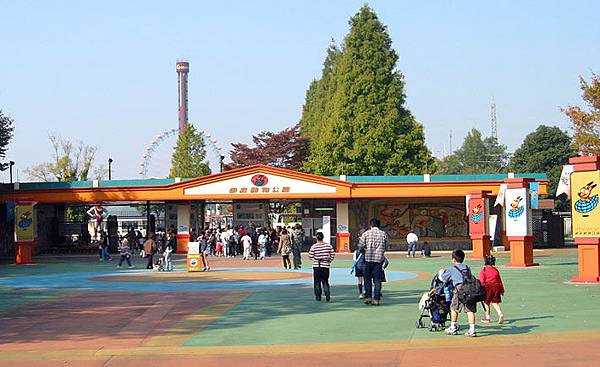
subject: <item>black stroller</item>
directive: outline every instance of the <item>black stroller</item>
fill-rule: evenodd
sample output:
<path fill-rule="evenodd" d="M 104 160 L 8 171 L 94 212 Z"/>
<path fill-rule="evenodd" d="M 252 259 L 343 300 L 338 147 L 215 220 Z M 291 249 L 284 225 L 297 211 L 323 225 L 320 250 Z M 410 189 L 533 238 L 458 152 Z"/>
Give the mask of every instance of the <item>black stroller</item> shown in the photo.
<path fill-rule="evenodd" d="M 429 331 L 437 331 L 445 329 L 450 309 L 452 290 L 450 286 L 443 283 L 440 278 L 440 274 L 438 272 L 432 280 L 431 283 L 430 291 L 424 294 L 419 304 L 421 310 L 419 318 L 416 323 L 416 328 L 424 328 L 425 326 L 423 319 L 428 317 L 430 320 L 430 325 L 427 327 Z"/>

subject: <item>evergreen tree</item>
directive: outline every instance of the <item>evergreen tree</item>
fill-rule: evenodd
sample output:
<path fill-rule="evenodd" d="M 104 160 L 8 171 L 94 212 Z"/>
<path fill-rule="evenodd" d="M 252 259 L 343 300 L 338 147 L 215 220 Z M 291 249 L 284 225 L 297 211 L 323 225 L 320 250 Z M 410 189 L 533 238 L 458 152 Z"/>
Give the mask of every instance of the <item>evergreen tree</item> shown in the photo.
<path fill-rule="evenodd" d="M 422 125 L 418 124 L 405 106 L 404 82 L 402 74 L 395 69 L 398 57 L 392 47 L 392 42 L 385 27 L 369 7 L 365 4 L 350 21 L 350 31 L 344 41 L 342 53 L 333 58 L 332 71 L 325 111 L 317 117 L 307 130 L 311 140 L 310 158 L 305 164 L 305 169 L 315 174 L 328 175 L 338 174 L 371 175 L 386 175 L 423 173 L 427 164 L 434 163 L 431 155 L 425 145 Z"/>
<path fill-rule="evenodd" d="M 205 161 L 206 155 L 205 144 L 202 136 L 195 128 L 192 124 L 186 124 L 183 134 L 179 136 L 172 158 L 171 165 L 170 177 L 182 177 L 193 178 L 207 175 L 211 173 L 210 167 Z"/>
<path fill-rule="evenodd" d="M 522 144 L 515 152 L 510 163 L 511 170 L 520 173 L 527 173 L 538 172 L 547 173 L 549 180 L 549 186 L 548 190 L 549 194 L 554 195 L 558 184 L 563 165 L 568 164 L 569 158 L 575 155 L 572 145 L 572 141 L 568 134 L 557 127 L 552 127 L 540 125 L 535 131 L 527 135 Z"/>
<path fill-rule="evenodd" d="M 472 129 L 465 138 L 461 147 L 451 155 L 446 157 L 438 163 L 439 173 L 454 174 L 500 173 L 506 171 L 508 163 L 508 155 L 506 151 L 506 146 L 499 144 L 495 137 L 491 137 L 483 138 L 481 133 L 476 129 Z"/>
<path fill-rule="evenodd" d="M 320 79 L 312 81 L 307 91 L 303 108 L 303 113 L 299 123 L 300 127 L 300 134 L 310 140 L 317 139 L 322 130 L 324 123 L 330 110 L 329 102 L 333 95 L 335 84 L 332 78 L 334 68 L 340 56 L 340 51 L 333 41 L 327 51 L 327 56 L 323 64 L 322 74 Z"/>

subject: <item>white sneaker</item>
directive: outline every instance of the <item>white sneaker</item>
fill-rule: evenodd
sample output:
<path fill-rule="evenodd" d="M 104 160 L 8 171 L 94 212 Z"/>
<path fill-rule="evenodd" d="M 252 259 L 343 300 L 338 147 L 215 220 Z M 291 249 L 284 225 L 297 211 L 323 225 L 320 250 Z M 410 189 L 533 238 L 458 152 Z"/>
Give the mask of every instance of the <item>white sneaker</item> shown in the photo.
<path fill-rule="evenodd" d="M 464 335 L 468 337 L 476 337 L 477 335 L 476 331 L 473 331 L 470 330 L 466 331 Z"/>
<path fill-rule="evenodd" d="M 451 326 L 445 329 L 445 333 L 448 335 L 457 335 L 459 330 L 458 324 L 456 327 L 453 327 Z"/>

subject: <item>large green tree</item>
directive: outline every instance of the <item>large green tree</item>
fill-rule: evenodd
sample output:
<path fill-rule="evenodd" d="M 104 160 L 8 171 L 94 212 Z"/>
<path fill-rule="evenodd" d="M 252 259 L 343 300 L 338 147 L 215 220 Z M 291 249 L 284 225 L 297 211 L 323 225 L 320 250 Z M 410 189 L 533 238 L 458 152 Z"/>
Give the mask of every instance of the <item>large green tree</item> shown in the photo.
<path fill-rule="evenodd" d="M 310 138 L 310 156 L 303 168 L 310 172 L 323 175 L 345 174 L 364 175 L 386 175 L 423 173 L 427 165 L 433 163 L 432 155 L 426 147 L 422 124 L 418 124 L 405 106 L 404 81 L 403 76 L 396 68 L 398 56 L 392 48 L 392 42 L 387 30 L 370 7 L 365 4 L 357 14 L 350 19 L 350 32 L 345 38 L 341 53 L 328 52 L 332 69 L 325 101 L 316 100 L 325 105 L 324 110 L 303 127 Z M 307 102 L 315 102 L 310 99 L 317 95 L 317 86 L 307 94 Z M 325 70 L 330 66 L 326 61 Z M 306 103 L 304 107 L 313 105 Z"/>
<path fill-rule="evenodd" d="M 307 91 L 302 116 L 299 123 L 301 135 L 311 140 L 318 139 L 324 124 L 328 117 L 332 107 L 330 103 L 335 91 L 335 83 L 333 77 L 334 68 L 339 59 L 341 52 L 332 40 L 327 52 L 327 56 L 323 64 L 321 78 L 312 81 Z"/>
<path fill-rule="evenodd" d="M 211 173 L 209 165 L 205 162 L 206 156 L 205 144 L 202 136 L 195 128 L 192 124 L 186 124 L 184 131 L 179 137 L 175 147 L 171 162 L 170 177 L 182 177 L 193 178 L 207 175 Z"/>
<path fill-rule="evenodd" d="M 484 138 L 478 129 L 472 129 L 465 138 L 461 147 L 452 154 L 438 162 L 438 173 L 452 174 L 498 173 L 507 171 L 508 161 L 508 155 L 506 151 L 506 146 L 499 144 L 495 137 L 490 137 Z"/>
<path fill-rule="evenodd" d="M 557 187 L 563 165 L 568 164 L 568 159 L 574 155 L 574 151 L 571 145 L 572 141 L 568 134 L 557 127 L 553 127 L 540 125 L 535 131 L 527 135 L 522 144 L 515 152 L 510 162 L 510 167 L 512 171 L 521 173 L 540 172 L 547 173 L 549 180 L 549 187 L 548 192 L 553 196 Z"/>
<path fill-rule="evenodd" d="M 6 152 L 6 147 L 9 143 L 13 135 L 14 126 L 13 125 L 13 120 L 8 116 L 4 115 L 3 111 L 0 109 L 0 159 L 4 159 Z M 4 169 L 4 165 L 0 164 L 0 170 Z"/>

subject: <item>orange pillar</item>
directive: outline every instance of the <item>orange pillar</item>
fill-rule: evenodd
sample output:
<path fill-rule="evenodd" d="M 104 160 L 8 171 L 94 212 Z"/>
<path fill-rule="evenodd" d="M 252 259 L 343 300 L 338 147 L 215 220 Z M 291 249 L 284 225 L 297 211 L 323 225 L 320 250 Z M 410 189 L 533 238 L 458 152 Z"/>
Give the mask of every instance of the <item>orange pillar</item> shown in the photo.
<path fill-rule="evenodd" d="M 469 229 L 470 236 L 472 243 L 472 249 L 473 251 L 471 257 L 477 259 L 482 259 L 490 254 L 491 246 L 489 231 L 489 199 L 490 191 L 482 190 L 469 192 L 468 197 L 468 207 Z"/>
<path fill-rule="evenodd" d="M 505 266 L 512 267 L 524 267 L 535 266 L 540 265 L 533 261 L 533 236 L 509 236 L 508 238 L 511 245 L 511 262 Z"/>
<path fill-rule="evenodd" d="M 339 232 L 336 234 L 337 246 L 336 251 L 339 253 L 349 253 L 351 252 L 350 247 L 350 238 L 351 234 L 348 232 Z"/>
<path fill-rule="evenodd" d="M 24 264 L 31 264 L 32 262 L 32 255 L 34 244 L 32 243 L 17 243 L 15 263 L 19 265 Z"/>
<path fill-rule="evenodd" d="M 504 216 L 506 233 L 511 253 L 511 262 L 506 266 L 513 267 L 526 267 L 540 265 L 534 262 L 533 257 L 532 219 L 529 188 L 529 182 L 534 181 L 532 178 L 511 178 L 503 180 L 507 185 L 507 189 L 505 195 Z"/>
<path fill-rule="evenodd" d="M 600 190 L 600 157 L 596 156 L 570 158 L 569 163 L 573 165 L 573 172 L 571 176 L 571 190 L 573 234 L 578 250 L 578 274 L 571 279 L 575 282 L 600 282 L 600 207 L 598 203 Z"/>

